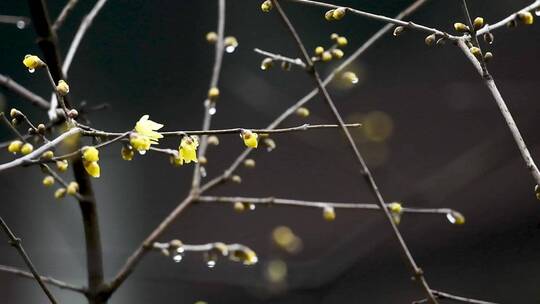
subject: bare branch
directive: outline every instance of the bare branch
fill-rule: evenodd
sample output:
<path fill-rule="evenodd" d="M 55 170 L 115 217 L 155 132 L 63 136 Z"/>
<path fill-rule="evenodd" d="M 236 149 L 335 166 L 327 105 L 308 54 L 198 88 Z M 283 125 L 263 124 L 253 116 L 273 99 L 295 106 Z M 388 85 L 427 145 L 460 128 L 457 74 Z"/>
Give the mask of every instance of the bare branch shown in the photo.
<path fill-rule="evenodd" d="M 255 47 L 254 51 L 259 54 L 272 58 L 272 59 L 277 61 L 286 62 L 299 66 L 304 69 L 306 68 L 306 64 L 299 58 L 295 58 L 295 59 L 277 54 L 269 52 L 256 48 Z"/>
<path fill-rule="evenodd" d="M 39 276 L 42 282 L 50 285 L 55 286 L 61 289 L 64 289 L 85 294 L 86 290 L 84 287 L 70 284 L 53 278 L 48 276 Z M 31 279 L 36 279 L 32 273 L 12 267 L 3 265 L 0 265 L 0 272 L 4 272 L 12 274 Z"/>
<path fill-rule="evenodd" d="M 516 19 L 517 14 L 520 12 L 528 11 L 532 11 L 538 8 L 540 8 L 540 0 L 537 0 L 533 2 L 533 3 L 526 7 L 491 25 L 487 25 L 485 26 L 481 29 L 476 32 L 477 35 L 482 35 L 488 32 L 490 32 L 502 27 L 506 27 L 506 24 L 511 21 Z"/>
<path fill-rule="evenodd" d="M 386 218 L 392 229 L 397 240 L 398 241 L 415 277 L 424 289 L 431 303 L 436 304 L 437 302 L 432 293 L 426 280 L 422 270 L 416 263 L 394 221 L 390 212 L 386 206 L 385 202 L 364 159 L 358 149 L 350 133 L 344 124 L 344 122 L 332 99 L 326 89 L 299 36 L 286 14 L 277 0 L 272 0 L 283 22 L 296 42 L 297 46 L 303 55 L 306 63 L 308 66 L 308 70 L 313 77 L 318 87 L 320 92 L 339 123 L 355 156 L 361 169 L 361 173 L 370 187 L 374 195 L 377 199 L 379 205 L 384 212 Z"/>
<path fill-rule="evenodd" d="M 22 245 L 21 239 L 15 236 L 14 234 L 4 221 L 2 217 L 0 217 L 0 225 L 8 237 L 10 241 L 9 242 L 12 246 L 16 248 L 20 255 L 23 259 L 25 263 L 30 270 L 34 278 L 40 286 L 48 298 L 50 302 L 54 304 L 58 303 L 47 287 L 42 280 L 40 275 L 38 273 L 30 258 L 24 249 Z"/>
<path fill-rule="evenodd" d="M 497 303 L 480 300 L 458 296 L 443 292 L 435 290 L 432 290 L 433 293 L 437 298 L 442 299 L 448 299 L 453 300 L 457 302 L 467 303 L 478 304 L 497 304 Z M 415 301 L 411 304 L 415 304 L 426 303 L 428 299 L 422 299 L 424 300 Z"/>
<path fill-rule="evenodd" d="M 49 109 L 50 103 L 40 96 L 32 92 L 16 82 L 9 77 L 4 75 L 0 74 L 0 85 L 5 88 L 11 91 L 30 102 L 34 105 L 39 107 L 45 110 Z"/>
<path fill-rule="evenodd" d="M 74 8 L 78 2 L 78 0 L 68 0 L 68 1 L 52 26 L 52 30 L 56 32 L 62 25 L 66 19 L 67 17 Z"/>

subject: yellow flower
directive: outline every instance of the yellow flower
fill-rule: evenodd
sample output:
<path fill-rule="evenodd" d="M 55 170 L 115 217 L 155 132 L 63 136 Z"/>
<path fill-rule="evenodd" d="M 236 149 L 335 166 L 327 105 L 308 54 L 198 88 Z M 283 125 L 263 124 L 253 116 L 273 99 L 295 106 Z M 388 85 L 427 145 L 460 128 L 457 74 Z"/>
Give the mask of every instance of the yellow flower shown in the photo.
<path fill-rule="evenodd" d="M 51 186 L 53 185 L 55 181 L 53 177 L 49 175 L 45 177 L 42 182 L 44 186 Z"/>
<path fill-rule="evenodd" d="M 401 204 L 397 202 L 393 202 L 388 205 L 388 208 L 391 212 L 396 213 L 402 213 L 403 209 Z"/>
<path fill-rule="evenodd" d="M 66 96 L 69 92 L 69 86 L 64 80 L 60 80 L 59 79 L 58 84 L 56 87 L 57 92 L 62 96 Z"/>
<path fill-rule="evenodd" d="M 244 130 L 241 135 L 245 145 L 248 147 L 253 148 L 257 148 L 258 144 L 258 134 L 253 132 L 249 130 Z"/>
<path fill-rule="evenodd" d="M 44 66 L 45 64 L 38 56 L 34 55 L 26 55 L 23 60 L 23 64 L 32 72 L 37 68 Z"/>
<path fill-rule="evenodd" d="M 89 146 L 87 146 L 82 148 L 83 154 L 82 158 L 87 162 L 95 162 L 99 160 L 99 149 L 98 151 L 95 147 Z"/>
<path fill-rule="evenodd" d="M 15 154 L 19 152 L 20 152 L 22 145 L 23 147 L 23 142 L 18 140 L 14 140 L 16 141 L 13 141 L 9 144 L 8 149 L 9 152 Z"/>
<path fill-rule="evenodd" d="M 327 221 L 334 221 L 336 217 L 335 211 L 333 207 L 331 206 L 325 206 L 323 210 L 323 218 Z"/>
<path fill-rule="evenodd" d="M 65 172 L 67 170 L 68 166 L 68 161 L 66 160 L 60 160 L 62 161 L 57 161 L 56 164 L 57 167 L 60 172 Z"/>
<path fill-rule="evenodd" d="M 84 162 L 84 166 L 88 174 L 95 178 L 101 177 L 100 176 L 100 167 L 96 160 L 92 162 Z"/>
<path fill-rule="evenodd" d="M 198 145 L 199 145 L 198 138 L 194 136 L 185 136 L 181 141 L 181 143 L 179 147 L 179 162 L 181 166 L 184 162 L 186 163 L 190 163 L 191 161 L 195 162 L 199 162 L 198 161 L 196 153 Z"/>
<path fill-rule="evenodd" d="M 21 148 L 21 150 L 20 150 L 23 155 L 25 155 L 29 154 L 34 150 L 33 145 L 29 143 L 25 143 Z"/>
<path fill-rule="evenodd" d="M 143 153 L 148 150 L 152 144 L 158 144 L 158 140 L 164 136 L 156 131 L 162 128 L 164 126 L 149 119 L 149 115 L 143 115 L 135 125 L 135 133 L 130 136 L 130 142 L 133 147 L 138 151 Z"/>

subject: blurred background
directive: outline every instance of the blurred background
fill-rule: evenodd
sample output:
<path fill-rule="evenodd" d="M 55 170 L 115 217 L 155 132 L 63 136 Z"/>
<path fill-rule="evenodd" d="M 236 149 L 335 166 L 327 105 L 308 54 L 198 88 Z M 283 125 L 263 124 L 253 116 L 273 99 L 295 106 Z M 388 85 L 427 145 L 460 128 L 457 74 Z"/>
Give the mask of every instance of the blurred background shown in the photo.
<path fill-rule="evenodd" d="M 365 127 L 353 133 L 387 202 L 398 200 L 411 207 L 448 207 L 461 211 L 467 219 L 464 226 L 451 225 L 443 215 L 404 214 L 399 228 L 433 289 L 499 303 L 540 303 L 540 205 L 533 192 L 534 183 L 493 100 L 471 64 L 456 46 L 426 47 L 423 33 L 407 31 L 397 39 L 389 33 L 349 67 L 360 79 L 355 86 L 338 79 L 328 87 L 347 122 L 363 122 Z M 221 241 L 243 243 L 258 252 L 259 264 L 249 267 L 220 259 L 214 269 L 209 269 L 200 254 L 189 254 L 178 264 L 156 252 L 147 255 L 109 303 L 337 303 L 406 303 L 423 298 L 381 213 L 370 211 L 338 210 L 335 222 L 325 222 L 319 209 L 261 206 L 253 211 L 236 214 L 231 204 L 201 203 L 191 206 L 160 240 L 178 239 L 193 244 Z M 72 99 L 77 105 L 84 101 L 91 105 L 109 103 L 111 108 L 89 116 L 94 127 L 112 131 L 128 131 L 144 113 L 170 130 L 199 130 L 214 57 L 214 46 L 206 43 L 205 33 L 216 30 L 217 1 L 162 1 L 118 0 L 107 3 L 84 38 L 69 74 Z M 252 52 L 255 47 L 293 57 L 301 56 L 275 11 L 263 15 L 259 1 L 227 1 L 226 35 L 236 36 L 240 46 L 231 54 L 225 54 L 220 83 L 221 95 L 212 126 L 216 128 L 241 127 L 262 128 L 314 87 L 313 80 L 299 69 L 261 71 L 261 56 Z M 98 202 L 106 277 L 111 278 L 139 244 L 189 191 L 193 166 L 172 167 L 167 157 L 152 153 L 124 162 L 118 145 L 101 150 L 101 177 L 93 180 Z M 262 146 L 253 155 L 257 168 L 239 167 L 242 184 L 228 183 L 209 192 L 216 195 L 270 196 L 321 201 L 375 203 L 342 136 L 336 129 L 274 135 L 278 147 L 269 153 Z M 54 200 L 52 189 L 41 186 L 43 176 L 37 167 L 4 171 L 0 176 L 0 213 L 20 238 L 41 273 L 79 285 L 86 284 L 84 237 L 79 207 L 74 199 Z M 540 136 L 538 132 L 540 27 L 536 24 L 495 31 L 495 44 L 483 48 L 495 54 L 490 69 L 534 157 L 540 163 Z M 349 55 L 384 24 L 351 15 L 336 23 L 323 20 L 325 9 L 281 1 L 309 50 L 331 44 L 330 34 L 336 32 L 349 38 L 344 54 Z M 31 24 L 22 30 L 11 24 L 0 24 L 0 71 L 48 100 L 51 91 L 44 72 L 29 74 L 20 62 L 25 54 L 40 54 Z M 430 1 L 409 19 L 451 32 L 453 23 L 464 19 L 458 1 Z M 0 272 L 1 303 L 45 303 L 46 299 L 34 281 Z M 245 147 L 236 135 L 220 136 L 221 145 L 209 148 L 206 180 L 221 173 Z M 531 0 L 500 1 L 470 0 L 470 13 L 492 23 L 529 4 Z M 338 1 L 334 3 L 390 16 L 396 15 L 413 1 Z M 58 33 L 63 55 L 83 17 L 96 1 L 80 1 Z M 333 117 L 320 96 L 307 103 L 312 115 L 306 118 L 291 116 L 282 126 L 294 126 L 306 123 L 334 123 Z M 6 111 L 15 106 L 37 123 L 46 122 L 46 114 L 5 89 L 0 89 L 0 109 Z M 291 256 L 272 243 L 272 231 L 285 224 L 302 240 L 303 250 Z M 0 264 L 25 268 L 20 257 L 2 235 L 0 245 Z M 0 2 L 0 15 L 30 16 L 26 1 Z M 85 299 L 77 294 L 50 287 L 61 303 L 85 303 Z M 278 283 L 268 282 L 268 265 L 275 265 L 281 260 L 281 278 Z M 66 1 L 48 1 L 50 16 L 54 21 Z M 339 63 L 334 61 L 319 66 L 324 75 Z M 1 126 L 0 141 L 12 139 L 8 128 Z M 178 140 L 165 140 L 159 146 L 177 148 Z M 0 161 L 5 163 L 13 157 L 3 150 Z M 71 181 L 71 172 L 62 176 Z"/>

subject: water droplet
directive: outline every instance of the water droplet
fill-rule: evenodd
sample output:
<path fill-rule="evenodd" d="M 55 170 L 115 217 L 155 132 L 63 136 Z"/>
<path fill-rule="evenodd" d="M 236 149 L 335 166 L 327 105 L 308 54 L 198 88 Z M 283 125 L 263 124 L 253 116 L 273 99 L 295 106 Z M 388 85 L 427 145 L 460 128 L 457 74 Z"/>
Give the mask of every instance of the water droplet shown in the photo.
<path fill-rule="evenodd" d="M 212 106 L 208 109 L 208 113 L 211 115 L 215 115 L 217 111 L 215 106 Z"/>
<path fill-rule="evenodd" d="M 457 223 L 456 222 L 456 218 L 453 215 L 452 213 L 447 213 L 446 215 L 449 222 L 453 224 Z"/>
<path fill-rule="evenodd" d="M 270 152 L 274 150 L 274 147 L 272 147 L 268 146 L 267 148 L 267 152 Z"/>
<path fill-rule="evenodd" d="M 358 83 L 359 79 L 357 78 L 355 78 L 351 80 L 351 83 L 354 84 Z"/>
<path fill-rule="evenodd" d="M 249 203 L 249 209 L 251 210 L 255 210 L 256 208 L 255 204 L 251 203 L 250 205 Z"/>
<path fill-rule="evenodd" d="M 225 51 L 228 53 L 233 53 L 235 51 L 236 47 L 235 45 L 228 45 L 230 46 L 226 46 Z"/>
<path fill-rule="evenodd" d="M 27 70 L 31 73 L 34 73 L 35 71 L 35 69 L 31 68 Z"/>
<path fill-rule="evenodd" d="M 214 260 L 210 260 L 206 262 L 208 263 L 207 264 L 208 268 L 212 269 L 213 268 L 216 266 L 216 261 Z"/>
<path fill-rule="evenodd" d="M 185 252 L 185 249 L 183 247 L 179 247 L 176 249 L 177 253 L 181 254 Z"/>
<path fill-rule="evenodd" d="M 142 150 L 138 151 L 140 155 L 145 155 L 147 151 L 145 150 Z"/>
<path fill-rule="evenodd" d="M 535 15 L 538 16 L 540 16 L 540 9 L 536 9 L 535 11 Z"/>
<path fill-rule="evenodd" d="M 183 255 L 181 254 L 177 254 L 173 256 L 173 261 L 176 263 L 178 263 L 182 261 L 183 257 Z"/>
<path fill-rule="evenodd" d="M 26 22 L 22 20 L 18 20 L 16 24 L 17 28 L 22 29 L 24 29 L 26 26 Z"/>
<path fill-rule="evenodd" d="M 201 178 L 202 176 L 203 178 L 207 176 L 207 172 L 205 168 L 206 167 L 201 166 L 200 169 Z"/>

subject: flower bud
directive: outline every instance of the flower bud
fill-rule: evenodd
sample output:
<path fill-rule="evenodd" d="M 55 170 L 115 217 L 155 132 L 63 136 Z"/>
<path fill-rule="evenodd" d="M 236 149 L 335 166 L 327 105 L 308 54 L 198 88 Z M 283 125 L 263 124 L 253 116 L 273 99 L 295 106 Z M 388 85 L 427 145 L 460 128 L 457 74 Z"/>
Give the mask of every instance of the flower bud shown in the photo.
<path fill-rule="evenodd" d="M 55 191 L 54 196 L 56 199 L 60 199 L 65 197 L 66 193 L 66 189 L 64 188 L 60 188 Z"/>
<path fill-rule="evenodd" d="M 324 18 L 328 21 L 333 21 L 334 19 L 333 13 L 334 15 L 334 9 L 333 9 L 331 10 L 330 10 L 325 13 Z"/>
<path fill-rule="evenodd" d="M 493 54 L 490 52 L 486 52 L 484 55 L 484 61 L 487 62 L 491 61 L 493 58 Z"/>
<path fill-rule="evenodd" d="M 234 205 L 234 210 L 239 213 L 245 211 L 245 207 L 244 203 L 240 202 L 235 202 Z"/>
<path fill-rule="evenodd" d="M 404 27 L 402 26 L 397 26 L 394 30 L 393 32 L 393 36 L 397 37 L 403 33 L 404 29 Z"/>
<path fill-rule="evenodd" d="M 55 181 L 53 177 L 49 175 L 45 177 L 42 182 L 44 186 L 48 187 L 53 185 Z"/>
<path fill-rule="evenodd" d="M 340 49 L 339 49 L 335 48 L 337 49 L 332 49 L 331 51 L 332 57 L 336 59 L 340 59 L 344 56 L 344 52 Z"/>
<path fill-rule="evenodd" d="M 21 148 L 20 153 L 21 151 L 21 154 L 25 155 L 29 154 L 34 150 L 33 145 L 29 143 L 25 143 Z"/>
<path fill-rule="evenodd" d="M 74 195 L 79 191 L 79 187 L 78 183 L 74 182 L 70 182 L 67 188 L 66 192 L 70 195 Z"/>
<path fill-rule="evenodd" d="M 432 35 L 428 35 L 425 39 L 425 41 L 426 45 L 431 46 L 436 42 L 436 35 L 434 34 L 430 34 Z"/>
<path fill-rule="evenodd" d="M 336 217 L 335 211 L 333 207 L 329 206 L 327 206 L 323 208 L 323 218 L 327 221 L 334 221 Z"/>
<path fill-rule="evenodd" d="M 210 135 L 209 137 L 208 135 L 207 141 L 209 145 L 213 145 L 215 146 L 219 145 L 219 139 L 218 137 L 214 135 Z"/>
<path fill-rule="evenodd" d="M 327 62 L 331 60 L 332 58 L 332 54 L 330 52 L 326 51 L 322 53 L 321 59 L 323 62 Z"/>
<path fill-rule="evenodd" d="M 218 98 L 220 94 L 220 92 L 218 88 L 217 87 L 213 87 L 209 89 L 208 94 L 208 99 L 212 101 L 216 101 Z"/>
<path fill-rule="evenodd" d="M 49 151 L 44 152 L 41 156 L 41 158 L 45 160 L 49 160 L 53 158 L 54 157 L 54 153 L 53 152 L 49 150 Z"/>
<path fill-rule="evenodd" d="M 264 1 L 261 5 L 261 9 L 263 12 L 268 13 L 273 7 L 273 5 L 271 1 L 269 0 Z"/>
<path fill-rule="evenodd" d="M 208 32 L 205 37 L 208 43 L 213 44 L 217 42 L 218 38 L 218 36 L 216 32 L 210 31 L 212 32 Z"/>
<path fill-rule="evenodd" d="M 64 96 L 66 96 L 69 92 L 69 85 L 63 80 L 59 80 L 57 85 L 56 88 L 57 91 L 59 95 Z"/>
<path fill-rule="evenodd" d="M 484 25 L 484 19 L 481 17 L 476 17 L 473 22 L 473 25 L 476 30 L 477 30 L 483 27 Z"/>
<path fill-rule="evenodd" d="M 11 153 L 16 154 L 20 152 L 23 145 L 23 142 L 19 140 L 14 140 L 16 141 L 12 141 L 8 146 L 8 151 Z"/>
<path fill-rule="evenodd" d="M 296 110 L 296 114 L 301 117 L 306 117 L 310 115 L 310 110 L 305 107 L 300 107 Z"/>
<path fill-rule="evenodd" d="M 347 45 L 348 43 L 348 41 L 346 37 L 342 36 L 341 36 L 337 38 L 336 43 L 339 45 L 337 46 L 343 47 Z"/>
<path fill-rule="evenodd" d="M 470 48 L 470 51 L 475 57 L 480 58 L 481 54 L 481 50 L 477 47 L 474 47 L 474 46 Z"/>
<path fill-rule="evenodd" d="M 254 168 L 256 164 L 255 160 L 251 159 L 246 159 L 245 161 L 244 159 L 244 163 L 243 161 L 245 167 L 250 168 Z"/>
<path fill-rule="evenodd" d="M 315 49 L 315 55 L 317 56 L 321 56 L 323 54 L 324 50 L 325 49 L 321 46 L 317 46 Z"/>
<path fill-rule="evenodd" d="M 526 25 L 529 25 L 533 24 L 534 20 L 532 13 L 527 11 L 528 12 L 522 12 L 518 13 L 517 17 L 522 23 Z"/>
<path fill-rule="evenodd" d="M 61 172 L 63 172 L 67 171 L 68 165 L 68 161 L 66 160 L 61 160 L 56 162 L 57 169 Z"/>
<path fill-rule="evenodd" d="M 133 159 L 134 155 L 134 151 L 131 147 L 125 146 L 123 146 L 121 150 L 121 155 L 123 160 L 130 161 Z"/>
<path fill-rule="evenodd" d="M 14 108 L 13 107 L 10 111 L 10 114 L 11 118 L 18 118 L 22 116 L 22 113 L 18 110 Z"/>
<path fill-rule="evenodd" d="M 334 20 L 340 20 L 345 16 L 346 12 L 346 8 L 342 7 L 336 8 L 333 12 L 332 16 Z"/>
<path fill-rule="evenodd" d="M 260 70 L 266 70 L 270 69 L 273 65 L 273 59 L 268 57 L 262 60 L 260 68 L 262 69 Z"/>
<path fill-rule="evenodd" d="M 459 23 L 454 23 L 454 29 L 459 32 L 463 33 L 470 32 L 470 28 L 466 25 L 458 22 Z"/>

